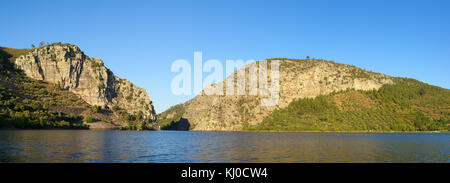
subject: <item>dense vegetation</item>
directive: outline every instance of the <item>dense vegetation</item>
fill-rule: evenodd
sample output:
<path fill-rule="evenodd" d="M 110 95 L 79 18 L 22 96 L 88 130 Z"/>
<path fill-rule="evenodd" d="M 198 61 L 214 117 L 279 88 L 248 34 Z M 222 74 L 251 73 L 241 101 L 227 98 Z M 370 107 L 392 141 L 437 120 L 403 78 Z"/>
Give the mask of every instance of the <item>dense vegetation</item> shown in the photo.
<path fill-rule="evenodd" d="M 169 109 L 158 115 L 158 119 L 157 121 L 163 130 L 173 129 L 174 126 L 176 126 L 176 122 L 178 122 L 181 118 L 185 111 L 183 104 L 179 104 L 169 108 Z"/>
<path fill-rule="evenodd" d="M 153 124 L 151 120 L 144 115 L 142 111 L 136 112 L 132 114 L 127 113 L 126 111 L 121 109 L 117 106 L 113 106 L 112 108 L 114 112 L 115 112 L 121 116 L 127 123 L 127 124 L 128 125 L 119 127 L 120 130 L 151 130 L 155 129 L 155 124 Z"/>
<path fill-rule="evenodd" d="M 320 96 L 313 99 L 298 99 L 290 103 L 287 107 L 274 111 L 271 115 L 267 116 L 261 124 L 255 127 L 249 127 L 248 130 L 306 131 L 450 131 L 450 92 L 449 90 L 426 84 L 412 79 L 394 78 L 395 84 L 385 85 L 378 90 L 366 91 L 359 91 L 351 90 L 343 91 L 324 96 Z"/>

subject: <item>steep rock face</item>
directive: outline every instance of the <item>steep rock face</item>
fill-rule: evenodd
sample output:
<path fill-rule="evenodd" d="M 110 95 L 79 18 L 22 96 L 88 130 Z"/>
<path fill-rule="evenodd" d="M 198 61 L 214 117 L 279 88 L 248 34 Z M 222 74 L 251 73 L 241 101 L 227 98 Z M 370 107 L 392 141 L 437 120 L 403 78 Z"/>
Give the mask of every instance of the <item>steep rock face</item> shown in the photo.
<path fill-rule="evenodd" d="M 246 74 L 246 91 L 245 95 L 205 95 L 204 91 L 210 87 L 205 88 L 202 93 L 184 104 L 184 111 L 182 118 L 187 119 L 191 125 L 192 130 L 217 131 L 235 131 L 261 123 L 263 119 L 276 109 L 285 107 L 296 98 L 313 98 L 320 95 L 326 95 L 335 92 L 348 89 L 367 90 L 378 89 L 385 84 L 393 83 L 391 78 L 382 74 L 370 72 L 348 65 L 321 60 L 280 60 L 279 73 L 279 100 L 278 105 L 266 107 L 261 105 L 261 98 L 268 98 L 267 96 L 257 95 L 248 95 L 249 88 L 248 84 L 249 68 L 254 64 L 259 64 L 260 62 L 253 63 L 243 67 L 239 70 L 245 70 Z M 237 80 L 236 73 L 240 71 L 236 71 L 226 78 L 224 83 L 231 79 Z M 224 85 L 221 81 L 216 86 Z M 270 65 L 268 71 L 270 76 Z M 268 77 L 269 82 L 270 84 L 270 77 Z"/>
<path fill-rule="evenodd" d="M 55 84 L 64 89 L 68 89 L 82 98 L 83 100 L 92 105 L 108 107 L 117 106 L 125 110 L 130 113 L 139 113 L 140 111 L 146 116 L 155 119 L 155 114 L 152 102 L 149 98 L 145 90 L 134 85 L 127 80 L 118 78 L 109 69 L 105 67 L 102 60 L 98 58 L 91 58 L 85 55 L 77 46 L 68 44 L 54 44 L 35 49 L 27 54 L 21 56 L 16 59 L 15 63 L 18 68 L 23 70 L 28 77 L 38 80 L 43 80 Z"/>

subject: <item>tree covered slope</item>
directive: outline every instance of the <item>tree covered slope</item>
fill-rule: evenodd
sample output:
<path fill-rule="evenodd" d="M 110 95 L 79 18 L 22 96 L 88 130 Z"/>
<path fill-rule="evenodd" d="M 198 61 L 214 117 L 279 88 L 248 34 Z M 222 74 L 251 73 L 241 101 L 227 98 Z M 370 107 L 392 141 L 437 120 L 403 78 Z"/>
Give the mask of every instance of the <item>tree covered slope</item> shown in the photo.
<path fill-rule="evenodd" d="M 297 99 L 290 103 L 287 107 L 276 110 L 271 114 L 265 118 L 263 122 L 256 127 L 248 128 L 248 130 L 269 130 L 292 131 L 446 131 L 450 130 L 450 90 L 430 85 L 412 79 L 394 78 L 394 84 L 386 84 L 378 90 L 365 91 L 349 90 L 311 98 Z"/>

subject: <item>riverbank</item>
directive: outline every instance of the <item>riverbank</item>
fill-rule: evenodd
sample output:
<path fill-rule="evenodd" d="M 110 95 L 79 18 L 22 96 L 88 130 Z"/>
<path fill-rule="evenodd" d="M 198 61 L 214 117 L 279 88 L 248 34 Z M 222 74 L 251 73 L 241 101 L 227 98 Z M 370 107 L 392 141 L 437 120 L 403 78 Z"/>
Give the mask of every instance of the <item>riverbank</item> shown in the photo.
<path fill-rule="evenodd" d="M 450 131 L 315 131 L 311 130 L 305 131 L 290 131 L 270 130 L 265 130 L 259 131 L 253 130 L 249 130 L 229 131 L 213 131 L 195 130 L 191 130 L 189 131 L 202 132 L 241 132 L 258 133 L 263 132 L 272 133 L 270 132 L 277 133 L 296 133 L 300 132 L 311 133 L 450 133 Z"/>

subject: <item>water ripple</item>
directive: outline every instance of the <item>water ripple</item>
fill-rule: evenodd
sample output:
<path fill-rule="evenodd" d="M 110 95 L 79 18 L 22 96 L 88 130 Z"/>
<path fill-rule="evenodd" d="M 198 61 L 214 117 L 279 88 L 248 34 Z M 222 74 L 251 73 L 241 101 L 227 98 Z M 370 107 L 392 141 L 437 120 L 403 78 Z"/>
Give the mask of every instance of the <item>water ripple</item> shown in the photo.
<path fill-rule="evenodd" d="M 446 133 L 278 133 L 210 132 L 146 131 L 142 132 L 132 131 L 97 131 L 75 130 L 1 130 L 0 135 L 0 162 L 440 162 L 449 163 L 450 145 L 450 135 Z"/>

